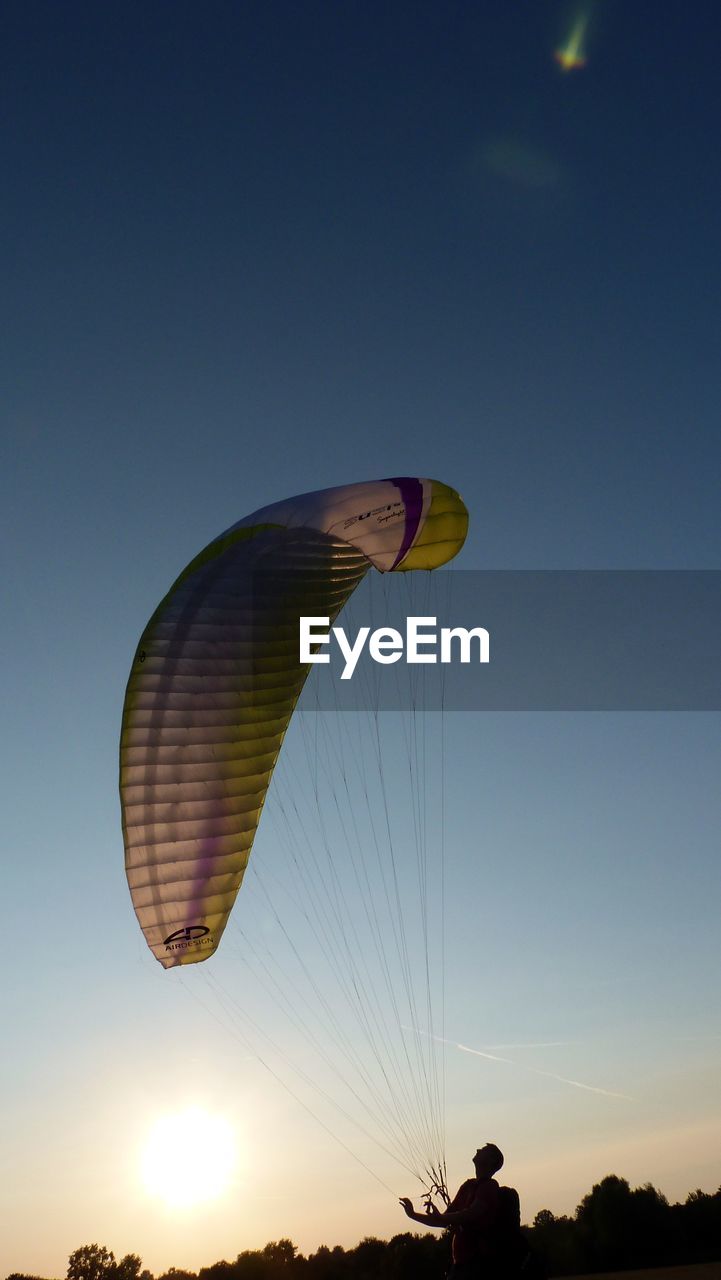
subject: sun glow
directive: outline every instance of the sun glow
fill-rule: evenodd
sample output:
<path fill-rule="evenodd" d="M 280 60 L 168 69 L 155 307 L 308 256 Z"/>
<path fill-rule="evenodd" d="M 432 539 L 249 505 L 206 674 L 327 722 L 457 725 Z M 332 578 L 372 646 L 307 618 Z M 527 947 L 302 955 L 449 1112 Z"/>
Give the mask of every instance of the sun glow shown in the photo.
<path fill-rule="evenodd" d="M 143 1182 L 148 1193 L 174 1208 L 186 1208 L 218 1198 L 229 1186 L 236 1164 L 236 1144 L 233 1129 L 227 1121 L 198 1107 L 192 1107 L 159 1118 L 152 1128 L 142 1154 L 141 1168 Z"/>

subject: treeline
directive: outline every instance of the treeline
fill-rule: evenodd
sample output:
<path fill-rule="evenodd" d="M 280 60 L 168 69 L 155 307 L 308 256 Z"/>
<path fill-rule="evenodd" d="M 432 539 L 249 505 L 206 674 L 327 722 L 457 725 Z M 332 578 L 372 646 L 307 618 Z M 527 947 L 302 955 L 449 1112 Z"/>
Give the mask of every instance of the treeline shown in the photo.
<path fill-rule="evenodd" d="M 550 1210 L 541 1210 L 523 1232 L 536 1261 L 527 1274 L 561 1276 L 721 1260 L 721 1188 L 713 1195 L 694 1190 L 683 1203 L 672 1204 L 650 1184 L 632 1190 L 627 1181 L 612 1174 L 593 1187 L 571 1216 L 556 1217 Z M 388 1242 L 368 1237 L 352 1249 L 322 1246 L 305 1257 L 288 1238 L 268 1243 L 263 1249 L 242 1251 L 234 1261 L 218 1261 L 195 1272 L 173 1267 L 156 1278 L 143 1268 L 139 1255 L 130 1254 L 117 1261 L 107 1248 L 94 1244 L 75 1249 L 68 1262 L 67 1280 L 441 1280 L 450 1265 L 449 1236 L 428 1231 L 422 1234 L 401 1233 Z M 12 1274 L 6 1280 L 40 1280 L 36 1277 Z"/>
<path fill-rule="evenodd" d="M 698 1190 L 690 1193 L 685 1202 L 671 1205 L 663 1194 L 649 1184 L 632 1190 L 625 1179 L 610 1175 L 597 1184 L 578 1206 L 573 1216 L 556 1216 L 547 1209 L 536 1214 L 533 1226 L 525 1232 L 532 1247 L 544 1257 L 551 1275 L 558 1276 L 715 1261 L 721 1260 L 721 1188 L 712 1195 Z"/>
<path fill-rule="evenodd" d="M 450 1265 L 450 1245 L 445 1235 L 404 1233 L 387 1241 L 367 1237 L 351 1250 L 322 1245 L 306 1258 L 288 1238 L 270 1242 L 261 1249 L 242 1251 L 234 1261 L 218 1261 L 195 1272 L 173 1267 L 156 1278 L 143 1268 L 138 1255 L 127 1255 L 119 1265 L 108 1250 L 98 1245 L 84 1246 L 71 1255 L 66 1280 L 380 1280 L 441 1280 Z M 16 1273 L 6 1280 L 41 1280 Z M 100 1252 L 105 1256 L 98 1267 Z"/>

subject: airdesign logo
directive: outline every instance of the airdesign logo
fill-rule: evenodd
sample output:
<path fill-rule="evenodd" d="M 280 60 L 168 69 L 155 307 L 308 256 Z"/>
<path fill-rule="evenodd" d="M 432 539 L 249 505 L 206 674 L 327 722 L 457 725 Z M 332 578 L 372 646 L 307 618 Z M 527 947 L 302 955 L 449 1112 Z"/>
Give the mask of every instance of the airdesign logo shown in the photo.
<path fill-rule="evenodd" d="M 209 928 L 203 925 L 195 925 L 181 928 L 175 931 L 164 940 L 164 946 L 170 951 L 185 949 L 194 944 L 202 946 L 212 945 L 212 938 L 208 937 L 210 933 Z"/>

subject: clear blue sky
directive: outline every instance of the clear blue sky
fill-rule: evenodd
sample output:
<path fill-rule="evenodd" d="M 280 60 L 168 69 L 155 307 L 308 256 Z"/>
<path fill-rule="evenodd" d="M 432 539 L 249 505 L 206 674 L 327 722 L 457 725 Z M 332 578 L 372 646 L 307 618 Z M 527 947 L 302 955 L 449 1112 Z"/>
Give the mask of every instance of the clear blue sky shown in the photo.
<path fill-rule="evenodd" d="M 6 968 L 0 996 L 6 1045 L 0 1068 L 3 1110 L 1 1270 L 62 1276 L 70 1250 L 91 1239 L 141 1255 L 150 1268 L 203 1264 L 288 1234 L 305 1249 L 405 1229 L 397 1206 L 149 955 L 132 914 L 125 884 L 117 792 L 117 741 L 126 676 L 140 630 L 176 573 L 214 534 L 263 503 L 327 485 L 398 474 L 435 476 L 461 490 L 472 517 L 460 568 L 719 568 L 719 362 L 720 334 L 718 6 L 598 0 L 588 11 L 587 65 L 564 75 L 554 58 L 582 7 L 535 0 L 500 3 L 57 3 L 8 2 L 3 14 L 1 167 L 6 179 L 0 240 L 3 566 L 3 907 Z M 460 1181 L 479 1140 L 500 1143 L 528 1219 L 540 1206 L 570 1212 L 593 1181 L 612 1171 L 678 1196 L 719 1186 L 719 740 L 717 715 L 459 715 L 448 727 L 447 849 L 454 927 L 449 952 L 448 1038 L 510 1062 L 454 1051 L 449 1109 L 449 1175 Z M 242 1158 L 226 1195 L 179 1218 L 142 1191 L 137 1154 L 156 1115 L 195 1100 L 234 1124 Z"/>

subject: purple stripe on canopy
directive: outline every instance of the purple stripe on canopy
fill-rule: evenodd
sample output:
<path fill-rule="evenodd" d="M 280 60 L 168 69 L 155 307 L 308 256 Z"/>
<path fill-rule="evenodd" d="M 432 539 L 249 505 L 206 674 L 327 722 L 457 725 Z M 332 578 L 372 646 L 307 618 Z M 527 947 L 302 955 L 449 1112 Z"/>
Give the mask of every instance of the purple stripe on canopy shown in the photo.
<path fill-rule="evenodd" d="M 390 478 L 390 482 L 394 484 L 399 488 L 405 507 L 405 528 L 400 549 L 390 570 L 395 569 L 403 559 L 410 549 L 417 534 L 423 507 L 423 485 L 418 479 L 405 478 Z"/>

